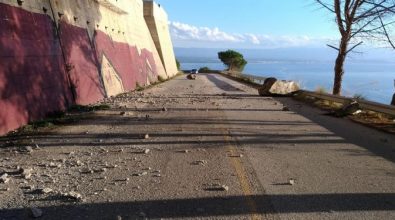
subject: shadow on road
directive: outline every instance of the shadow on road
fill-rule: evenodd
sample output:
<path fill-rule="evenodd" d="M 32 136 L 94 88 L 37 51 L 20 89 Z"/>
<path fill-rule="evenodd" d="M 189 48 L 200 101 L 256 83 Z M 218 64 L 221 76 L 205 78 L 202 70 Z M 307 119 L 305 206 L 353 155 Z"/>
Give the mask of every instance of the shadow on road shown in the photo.
<path fill-rule="evenodd" d="M 216 87 L 221 89 L 225 91 L 232 92 L 239 91 L 243 91 L 240 88 L 236 87 L 229 83 L 225 81 L 218 79 L 217 76 L 213 75 L 206 75 L 207 79 L 209 80 L 216 85 Z"/>
<path fill-rule="evenodd" d="M 323 127 L 334 134 L 334 135 L 342 138 L 344 142 L 354 144 L 368 150 L 372 154 L 384 158 L 389 161 L 395 163 L 395 145 L 390 146 L 394 139 L 393 135 L 389 134 L 370 128 L 364 126 L 343 118 L 337 118 L 325 115 L 319 112 L 320 110 L 304 105 L 301 107 L 300 103 L 294 100 L 287 98 L 278 98 L 277 100 L 290 107 L 292 111 Z M 355 152 L 348 152 L 345 149 L 346 153 L 351 153 L 356 156 L 361 154 L 354 151 Z"/>
<path fill-rule="evenodd" d="M 50 219 L 54 217 L 58 219 L 91 219 L 115 219 L 117 215 L 126 219 L 135 217 L 143 212 L 146 218 L 174 218 L 236 216 L 240 215 L 259 214 L 290 213 L 303 213 L 324 212 L 324 213 L 360 211 L 366 212 L 373 211 L 395 211 L 395 194 L 391 193 L 374 193 L 370 194 L 362 193 L 355 194 L 317 194 L 295 195 L 268 195 L 246 196 L 235 196 L 181 199 L 159 200 L 146 201 L 124 202 L 80 204 L 46 207 L 41 208 L 45 214 L 41 219 Z M 22 218 L 26 215 L 24 209 L 11 209 L 0 212 L 0 218 L 13 219 Z M 252 199 L 257 205 L 256 209 L 254 210 L 246 204 L 246 199 Z M 272 208 L 270 201 L 274 201 L 279 202 L 283 205 L 275 210 Z"/>

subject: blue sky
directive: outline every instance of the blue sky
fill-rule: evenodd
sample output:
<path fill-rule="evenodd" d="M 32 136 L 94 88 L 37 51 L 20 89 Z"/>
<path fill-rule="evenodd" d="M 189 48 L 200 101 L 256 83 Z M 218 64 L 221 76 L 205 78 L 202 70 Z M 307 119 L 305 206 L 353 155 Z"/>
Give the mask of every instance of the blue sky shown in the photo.
<path fill-rule="evenodd" d="M 172 38 L 176 47 L 223 47 L 246 48 L 273 48 L 296 47 L 323 47 L 327 43 L 335 42 L 338 35 L 333 19 L 330 14 L 315 4 L 313 0 L 203 0 L 156 0 L 156 2 L 162 5 L 168 13 Z"/>

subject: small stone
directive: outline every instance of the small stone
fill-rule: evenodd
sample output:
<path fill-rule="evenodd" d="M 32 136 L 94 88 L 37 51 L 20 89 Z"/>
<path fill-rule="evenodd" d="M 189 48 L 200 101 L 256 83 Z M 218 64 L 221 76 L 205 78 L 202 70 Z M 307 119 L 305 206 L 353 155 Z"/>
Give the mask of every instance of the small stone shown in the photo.
<path fill-rule="evenodd" d="M 148 173 L 144 171 L 145 172 L 138 173 L 133 175 L 136 176 L 144 176 L 148 174 Z"/>
<path fill-rule="evenodd" d="M 62 196 L 63 196 L 70 199 L 75 200 L 81 201 L 82 199 L 82 195 L 76 192 L 72 191 L 68 193 L 63 193 Z"/>
<path fill-rule="evenodd" d="M 245 155 L 241 154 L 237 154 L 239 155 L 230 155 L 229 157 L 237 158 L 241 158 Z"/>
<path fill-rule="evenodd" d="M 51 168 L 56 168 L 57 166 L 55 163 L 51 162 L 50 162 L 48 166 Z"/>
<path fill-rule="evenodd" d="M 0 183 L 8 183 L 10 179 L 9 180 L 8 175 L 9 174 L 5 173 L 1 175 L 0 178 Z"/>
<path fill-rule="evenodd" d="M 154 174 L 153 177 L 161 177 L 161 174 Z"/>
<path fill-rule="evenodd" d="M 24 151 L 30 153 L 34 152 L 33 151 L 33 148 L 30 146 L 25 146 L 23 150 Z"/>
<path fill-rule="evenodd" d="M 215 184 L 213 185 L 209 186 L 211 187 L 206 188 L 206 190 L 211 191 L 228 191 L 229 189 L 229 187 L 225 185 Z"/>
<path fill-rule="evenodd" d="M 40 149 L 39 145 L 37 144 L 35 144 L 35 148 L 33 149 Z"/>
<path fill-rule="evenodd" d="M 83 169 L 82 168 L 79 172 L 82 174 L 92 174 L 95 172 L 91 169 L 87 168 Z"/>
<path fill-rule="evenodd" d="M 195 161 L 191 164 L 196 165 L 206 165 L 207 163 L 207 161 L 205 160 L 197 160 L 199 161 Z"/>
<path fill-rule="evenodd" d="M 31 174 L 32 176 L 31 172 L 34 170 L 30 168 L 25 168 L 27 169 L 22 169 L 22 177 L 27 180 L 31 179 Z"/>
<path fill-rule="evenodd" d="M 219 189 L 223 191 L 228 191 L 229 189 L 229 187 L 225 185 L 221 185 Z"/>
<path fill-rule="evenodd" d="M 289 185 L 295 185 L 296 181 L 295 183 L 295 179 L 291 178 L 290 180 L 289 178 Z"/>
<path fill-rule="evenodd" d="M 282 108 L 282 111 L 290 111 L 289 107 L 285 106 Z"/>
<path fill-rule="evenodd" d="M 150 149 L 146 149 L 142 152 L 145 154 L 146 154 L 150 153 Z"/>
<path fill-rule="evenodd" d="M 52 192 L 54 191 L 50 188 L 42 188 L 44 189 L 39 189 L 39 192 L 43 194 L 47 194 Z"/>
<path fill-rule="evenodd" d="M 118 182 L 127 182 L 131 179 L 128 178 L 124 178 L 124 179 L 115 180 Z"/>
<path fill-rule="evenodd" d="M 167 112 L 167 108 L 165 106 L 164 108 L 163 106 L 162 111 Z"/>
<path fill-rule="evenodd" d="M 122 111 L 123 112 L 120 112 L 121 117 L 122 116 L 126 115 L 126 112 Z"/>
<path fill-rule="evenodd" d="M 149 134 L 145 134 L 144 137 L 144 139 L 149 139 L 150 138 Z"/>
<path fill-rule="evenodd" d="M 43 211 L 42 210 L 38 208 L 32 207 L 31 209 L 30 207 L 31 215 L 33 218 L 38 218 L 42 216 L 43 215 Z"/>

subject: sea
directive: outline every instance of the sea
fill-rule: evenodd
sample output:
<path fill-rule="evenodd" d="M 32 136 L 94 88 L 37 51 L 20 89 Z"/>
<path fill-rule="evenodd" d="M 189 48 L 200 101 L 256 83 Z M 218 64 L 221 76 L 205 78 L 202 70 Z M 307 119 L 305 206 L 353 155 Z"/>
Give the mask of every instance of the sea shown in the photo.
<path fill-rule="evenodd" d="M 330 93 L 332 89 L 334 77 L 334 55 L 326 59 L 321 58 L 326 56 L 321 54 L 316 57 L 322 59 L 313 59 L 307 55 L 305 60 L 298 55 L 298 59 L 293 59 L 289 56 L 273 55 L 260 56 L 255 53 L 247 53 L 246 59 L 248 63 L 243 72 L 247 74 L 265 77 L 274 77 L 284 80 L 294 80 L 300 83 L 303 89 L 314 91 L 326 91 Z M 364 59 L 351 59 L 346 61 L 342 89 L 342 95 L 350 97 L 358 96 L 368 100 L 386 104 L 390 104 L 393 95 L 395 91 L 395 62 L 391 62 L 391 57 L 388 59 L 381 59 L 377 56 L 369 57 L 364 56 Z M 185 49 L 181 51 L 176 49 L 176 55 L 181 64 L 181 70 L 199 69 L 201 67 L 208 67 L 215 70 L 223 70 L 225 68 L 218 58 L 211 54 L 206 56 L 202 53 L 185 53 Z"/>

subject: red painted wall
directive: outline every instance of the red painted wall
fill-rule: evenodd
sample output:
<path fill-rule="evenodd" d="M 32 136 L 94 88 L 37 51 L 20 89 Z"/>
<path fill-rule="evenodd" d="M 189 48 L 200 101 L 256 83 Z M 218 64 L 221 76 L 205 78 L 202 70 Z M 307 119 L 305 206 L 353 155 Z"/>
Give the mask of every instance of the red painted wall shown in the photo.
<path fill-rule="evenodd" d="M 92 43 L 89 37 L 87 30 L 70 24 L 61 19 L 58 32 L 54 23 L 48 15 L 30 12 L 20 8 L 0 3 L 0 135 L 17 128 L 31 121 L 45 117 L 48 113 L 65 109 L 73 104 L 91 104 L 101 100 L 106 96 L 100 73 L 101 61 L 104 53 L 122 80 L 125 91 L 135 90 L 136 83 L 142 86 L 147 84 L 147 79 L 157 80 L 158 73 L 153 53 L 146 49 L 138 50 L 135 46 L 114 41 L 102 31 L 96 31 Z"/>
<path fill-rule="evenodd" d="M 98 101 L 104 98 L 105 95 L 99 73 L 99 65 L 96 59 L 94 50 L 89 37 L 88 33 L 86 29 L 71 25 L 64 21 L 60 21 L 59 26 L 61 43 L 66 59 L 66 68 L 69 72 L 74 95 L 75 97 L 75 103 L 83 105 L 90 104 Z"/>
<path fill-rule="evenodd" d="M 142 50 L 140 55 L 136 46 L 132 46 L 126 43 L 122 43 L 113 41 L 108 35 L 101 31 L 95 31 L 95 41 L 97 56 L 100 64 L 104 53 L 107 58 L 108 58 L 117 72 L 120 76 L 123 82 L 124 89 L 128 91 L 135 89 L 136 83 L 142 86 L 147 84 L 147 78 L 150 76 L 156 78 L 158 74 L 153 56 L 151 52 L 145 49 Z M 148 62 L 151 65 L 147 65 Z M 151 68 L 147 67 L 150 66 Z"/>
<path fill-rule="evenodd" d="M 32 13 L 19 8 L 0 3 L 0 134 L 3 134 L 20 126 L 25 124 L 29 121 L 43 117 L 49 112 L 65 109 L 72 101 L 64 66 L 60 44 L 56 36 L 56 32 L 53 22 L 49 16 L 35 13 Z"/>

